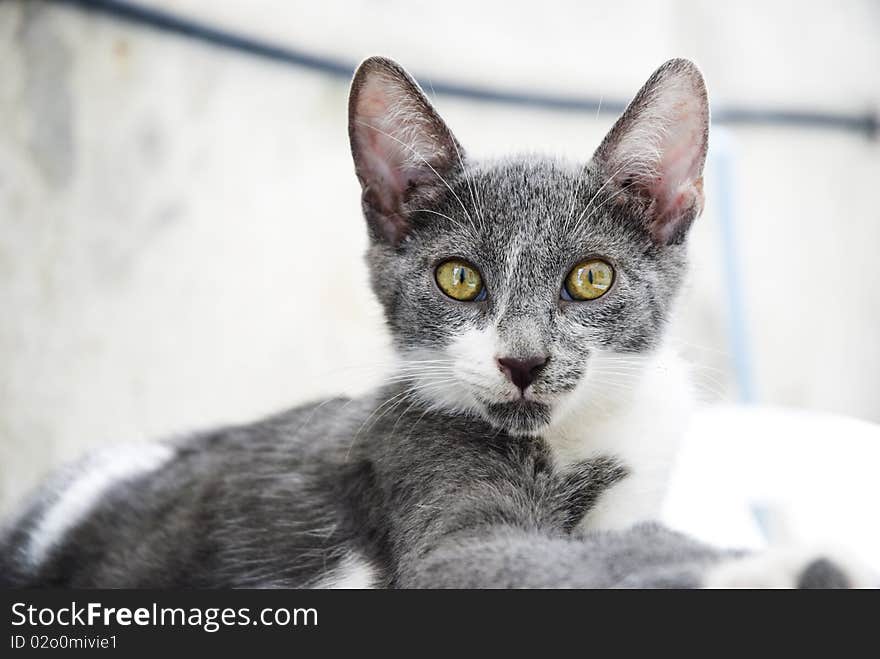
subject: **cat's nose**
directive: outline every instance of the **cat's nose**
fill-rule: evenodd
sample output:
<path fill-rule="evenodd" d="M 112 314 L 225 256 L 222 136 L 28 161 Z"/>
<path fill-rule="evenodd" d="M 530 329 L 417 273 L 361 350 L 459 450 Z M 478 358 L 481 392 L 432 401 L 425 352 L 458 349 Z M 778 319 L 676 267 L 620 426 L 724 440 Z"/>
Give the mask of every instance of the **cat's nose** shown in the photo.
<path fill-rule="evenodd" d="M 523 394 L 528 387 L 536 378 L 540 372 L 546 365 L 548 358 L 541 356 L 535 356 L 522 359 L 506 357 L 497 359 L 500 370 L 518 387 Z"/>

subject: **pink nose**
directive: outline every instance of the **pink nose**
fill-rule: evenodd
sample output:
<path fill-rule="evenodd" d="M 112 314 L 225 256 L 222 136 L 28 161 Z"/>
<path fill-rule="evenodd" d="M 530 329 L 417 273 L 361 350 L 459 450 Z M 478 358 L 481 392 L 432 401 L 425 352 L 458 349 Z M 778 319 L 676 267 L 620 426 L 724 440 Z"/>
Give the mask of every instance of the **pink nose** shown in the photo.
<path fill-rule="evenodd" d="M 506 357 L 497 359 L 500 370 L 519 388 L 522 393 L 531 385 L 548 361 L 546 357 L 536 356 L 522 359 Z"/>

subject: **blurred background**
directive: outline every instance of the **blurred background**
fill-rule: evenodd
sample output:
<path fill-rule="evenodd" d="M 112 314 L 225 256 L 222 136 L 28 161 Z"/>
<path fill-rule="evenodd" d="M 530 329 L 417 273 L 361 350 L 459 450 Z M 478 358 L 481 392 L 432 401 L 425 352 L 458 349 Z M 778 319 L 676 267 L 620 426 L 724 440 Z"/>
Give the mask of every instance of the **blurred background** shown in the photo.
<path fill-rule="evenodd" d="M 880 556 L 876 514 L 880 408 L 880 273 L 876 253 L 880 238 L 880 143 L 870 129 L 880 100 L 880 4 L 872 0 L 715 2 L 694 0 L 413 3 L 402 0 L 294 1 L 140 0 L 139 6 L 331 61 L 330 72 L 285 64 L 85 9 L 88 3 L 6 0 L 0 7 L 0 512 L 6 512 L 50 469 L 92 447 L 159 437 L 231 422 L 242 422 L 327 393 L 364 391 L 380 378 L 389 353 L 379 311 L 365 284 L 365 238 L 346 130 L 347 71 L 368 54 L 397 58 L 420 79 L 453 130 L 473 157 L 535 151 L 587 160 L 614 120 L 614 113 L 668 57 L 690 57 L 703 68 L 715 114 L 706 179 L 707 209 L 692 231 L 693 273 L 672 335 L 691 362 L 707 410 L 693 429 L 669 507 L 669 522 L 716 542 L 758 544 L 785 519 L 796 521 L 801 533 L 842 536 Z M 584 100 L 575 111 L 468 99 L 443 91 L 449 85 Z M 766 112 L 802 113 L 799 122 L 768 120 Z"/>

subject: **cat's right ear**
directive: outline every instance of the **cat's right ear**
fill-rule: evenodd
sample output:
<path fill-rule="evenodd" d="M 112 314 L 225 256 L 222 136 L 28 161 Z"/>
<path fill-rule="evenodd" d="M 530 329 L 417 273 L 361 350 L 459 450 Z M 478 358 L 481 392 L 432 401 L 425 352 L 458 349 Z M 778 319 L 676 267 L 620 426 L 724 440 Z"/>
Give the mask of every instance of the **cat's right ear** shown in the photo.
<path fill-rule="evenodd" d="M 454 137 L 432 106 L 416 82 L 396 62 L 380 57 L 371 57 L 360 65 L 354 75 L 349 98 L 349 134 L 356 173 L 361 184 L 363 209 L 373 236 L 397 247 L 409 231 L 408 210 L 434 201 L 448 190 L 445 182 L 461 165 L 461 149 Z"/>

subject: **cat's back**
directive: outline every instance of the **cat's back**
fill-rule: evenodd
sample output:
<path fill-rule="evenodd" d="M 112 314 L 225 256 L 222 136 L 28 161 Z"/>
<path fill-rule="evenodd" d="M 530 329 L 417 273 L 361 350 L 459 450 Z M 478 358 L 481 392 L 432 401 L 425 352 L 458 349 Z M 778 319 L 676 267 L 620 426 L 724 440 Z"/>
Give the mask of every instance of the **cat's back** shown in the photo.
<path fill-rule="evenodd" d="M 304 405 L 247 425 L 233 426 L 164 441 L 111 446 L 61 469 L 29 500 L 0 536 L 0 582 L 7 585 L 130 586 L 219 585 L 231 560 L 256 560 L 247 553 L 257 540 L 278 527 L 278 521 L 296 518 L 302 525 L 326 526 L 333 512 L 326 509 L 325 476 L 336 471 L 363 405 L 360 401 L 335 398 Z M 246 574 L 239 564 L 236 574 Z"/>

